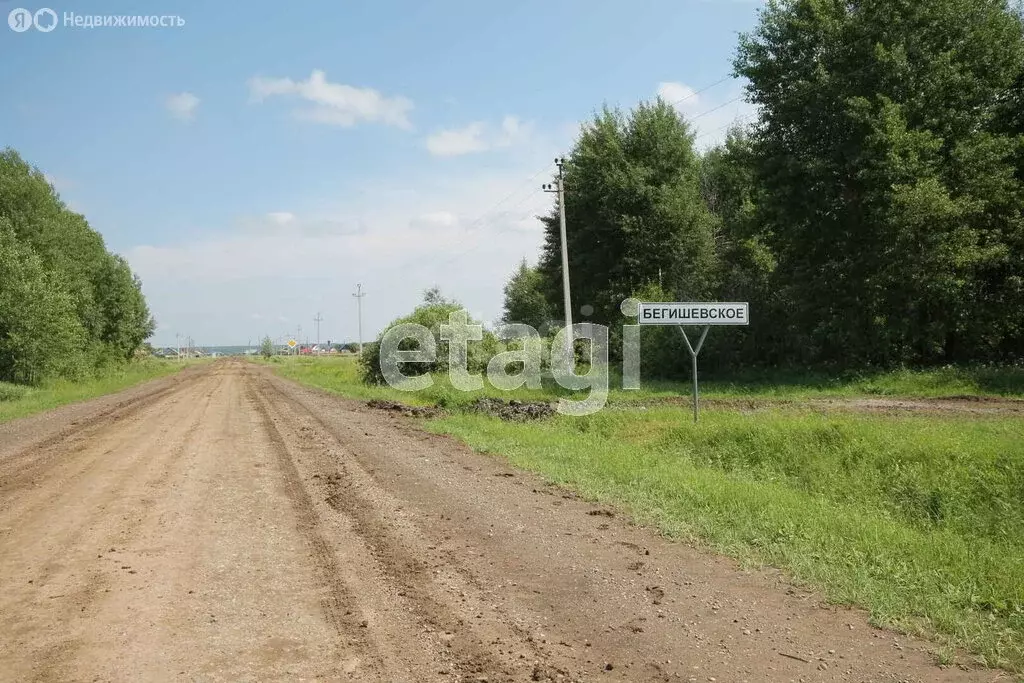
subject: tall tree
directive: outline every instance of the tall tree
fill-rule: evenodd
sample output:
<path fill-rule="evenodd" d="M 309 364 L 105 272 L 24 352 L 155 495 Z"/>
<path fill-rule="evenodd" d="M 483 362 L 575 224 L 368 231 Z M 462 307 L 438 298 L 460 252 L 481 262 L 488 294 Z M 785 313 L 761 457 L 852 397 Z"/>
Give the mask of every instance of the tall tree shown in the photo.
<path fill-rule="evenodd" d="M 124 259 L 108 252 L 100 235 L 90 228 L 84 217 L 68 209 L 43 174 L 10 149 L 0 152 L 0 221 L 3 225 L 9 283 L 0 278 L 7 296 L 0 298 L 0 319 L 5 321 L 9 344 L 0 348 L 0 372 L 17 378 L 37 380 L 53 374 L 72 375 L 91 366 L 131 359 L 144 340 L 152 334 L 154 325 L 138 280 Z M 37 301 L 20 303 L 13 293 L 17 282 L 23 297 L 34 291 Z"/>
<path fill-rule="evenodd" d="M 701 189 L 704 199 L 716 221 L 717 246 L 719 258 L 719 285 L 716 299 L 726 301 L 748 301 L 756 312 L 749 326 L 722 329 L 716 332 L 714 342 L 703 355 L 703 365 L 710 369 L 721 363 L 731 368 L 744 364 L 779 363 L 789 342 L 777 323 L 787 315 L 788 305 L 780 296 L 773 280 L 778 261 L 769 244 L 770 234 L 765 233 L 758 214 L 760 189 L 754 170 L 752 141 L 747 130 L 737 127 L 728 133 L 724 143 L 706 152 L 701 159 Z"/>
<path fill-rule="evenodd" d="M 0 380 L 29 383 L 34 383 L 52 376 L 75 376 L 83 370 L 82 362 L 87 344 L 87 336 L 75 313 L 74 300 L 56 274 L 45 269 L 38 255 L 18 241 L 8 218 L 0 216 L 0 333 Z"/>
<path fill-rule="evenodd" d="M 551 309 L 545 296 L 543 277 L 537 268 L 529 266 L 525 258 L 504 288 L 504 306 L 502 322 L 527 324 L 542 331 L 551 320 Z"/>
<path fill-rule="evenodd" d="M 715 263 L 713 219 L 701 199 L 698 166 L 691 128 L 670 105 L 660 99 L 652 103 L 643 103 L 628 115 L 605 107 L 582 131 L 565 165 L 567 236 L 573 307 L 593 306 L 593 322 L 609 324 L 617 318 L 620 302 L 648 284 L 660 282 L 680 297 L 703 297 L 713 290 Z M 544 278 L 547 301 L 562 302 L 559 224 L 557 210 L 542 218 L 545 226 L 545 239 L 539 269 Z"/>
<path fill-rule="evenodd" d="M 100 338 L 103 343 L 107 344 L 114 356 L 127 360 L 133 357 L 135 352 L 154 331 L 154 324 L 141 289 L 141 282 L 132 272 L 127 262 L 121 256 L 109 255 L 93 276 L 95 282 L 96 300 L 101 313 L 102 323 Z"/>
<path fill-rule="evenodd" d="M 754 162 L 761 191 L 758 209 L 779 260 L 778 281 L 793 304 L 792 331 L 799 347 L 812 349 L 817 360 L 884 364 L 967 360 L 974 353 L 993 354 L 1022 342 L 1020 326 L 1005 311 L 1023 305 L 1019 266 L 1022 194 L 1013 159 L 1021 141 L 1017 133 L 998 129 L 999 102 L 1021 75 L 1024 53 L 1020 20 L 1003 0 L 773 0 L 762 13 L 759 27 L 741 40 L 735 69 L 750 81 L 749 95 L 763 115 L 754 135 Z"/>

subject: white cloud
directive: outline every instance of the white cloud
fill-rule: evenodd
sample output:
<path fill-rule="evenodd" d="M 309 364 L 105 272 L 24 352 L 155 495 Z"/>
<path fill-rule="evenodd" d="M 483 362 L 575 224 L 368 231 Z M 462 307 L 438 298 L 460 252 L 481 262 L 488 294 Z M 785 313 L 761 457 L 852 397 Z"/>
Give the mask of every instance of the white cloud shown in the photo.
<path fill-rule="evenodd" d="M 500 125 L 496 130 L 482 122 L 473 122 L 462 128 L 442 130 L 430 135 L 426 141 L 427 148 L 434 156 L 456 156 L 510 147 L 528 141 L 533 128 L 514 116 L 505 116 Z"/>
<path fill-rule="evenodd" d="M 662 82 L 657 85 L 656 94 L 670 104 L 694 126 L 696 136 L 695 143 L 698 148 L 706 149 L 722 142 L 733 124 L 751 121 L 756 109 L 744 100 L 736 82 L 727 82 L 723 86 L 729 85 L 728 89 L 722 90 L 711 89 L 700 93 L 690 86 L 680 82 Z"/>
<path fill-rule="evenodd" d="M 351 127 L 361 122 L 379 123 L 406 129 L 412 128 L 408 116 L 414 105 L 409 99 L 400 96 L 388 97 L 373 89 L 329 82 L 322 70 L 314 70 L 306 81 L 295 81 L 289 78 L 274 78 L 254 77 L 249 80 L 250 98 L 252 102 L 262 102 L 268 98 L 278 96 L 295 96 L 313 105 L 295 112 L 296 117 L 304 121 L 344 127 Z"/>
<path fill-rule="evenodd" d="M 165 105 L 167 109 L 174 118 L 183 121 L 189 121 L 194 119 L 196 110 L 200 103 L 200 99 L 192 93 L 184 92 L 170 96 L 166 100 Z"/>
<path fill-rule="evenodd" d="M 283 226 L 293 223 L 295 220 L 295 215 L 289 212 L 271 212 L 267 214 L 267 218 L 276 225 Z"/>
<path fill-rule="evenodd" d="M 687 104 L 694 100 L 694 103 L 699 102 L 699 96 L 693 88 L 685 84 L 677 82 L 663 82 L 658 84 L 657 93 L 660 97 L 670 104 Z"/>
<path fill-rule="evenodd" d="M 497 146 L 502 147 L 507 147 L 521 144 L 531 139 L 533 132 L 532 124 L 522 122 L 521 120 L 513 116 L 505 116 L 502 122 L 501 133 L 497 141 Z"/>
<path fill-rule="evenodd" d="M 420 216 L 420 220 L 425 223 L 438 226 L 450 227 L 456 224 L 459 220 L 456 215 L 448 211 L 433 211 Z"/>
<path fill-rule="evenodd" d="M 484 139 L 484 124 L 480 122 L 474 122 L 463 128 L 438 131 L 427 138 L 426 143 L 428 150 L 436 156 L 455 156 L 484 151 L 488 149 L 488 144 Z"/>

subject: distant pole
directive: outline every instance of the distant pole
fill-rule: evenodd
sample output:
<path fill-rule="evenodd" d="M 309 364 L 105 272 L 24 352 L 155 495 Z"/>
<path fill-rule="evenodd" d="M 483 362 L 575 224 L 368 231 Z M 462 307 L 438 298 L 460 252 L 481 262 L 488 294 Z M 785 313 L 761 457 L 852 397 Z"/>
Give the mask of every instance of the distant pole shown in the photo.
<path fill-rule="evenodd" d="M 177 359 L 180 363 L 181 359 L 181 350 L 180 333 L 176 333 L 176 343 Z"/>
<path fill-rule="evenodd" d="M 295 352 L 298 356 L 302 344 L 301 337 L 302 328 L 300 324 L 297 326 L 296 343 L 297 341 Z"/>
<path fill-rule="evenodd" d="M 358 333 L 359 352 L 362 356 L 363 350 L 362 320 L 361 311 L 361 304 L 362 298 L 366 296 L 366 293 L 362 291 L 362 285 L 357 283 L 357 291 L 351 295 L 357 299 Z"/>
<path fill-rule="evenodd" d="M 319 311 L 314 318 L 314 320 L 316 327 L 316 344 L 319 350 L 320 340 L 320 323 L 323 319 Z"/>
<path fill-rule="evenodd" d="M 563 167 L 565 162 L 564 158 L 556 158 L 555 163 L 559 169 L 554 189 L 550 184 L 542 187 L 546 192 L 557 193 L 560 218 L 560 233 L 564 311 L 566 331 L 565 338 L 567 359 L 570 364 L 574 363 L 574 350 L 572 326 L 572 309 L 571 304 L 567 242 L 566 217 Z"/>

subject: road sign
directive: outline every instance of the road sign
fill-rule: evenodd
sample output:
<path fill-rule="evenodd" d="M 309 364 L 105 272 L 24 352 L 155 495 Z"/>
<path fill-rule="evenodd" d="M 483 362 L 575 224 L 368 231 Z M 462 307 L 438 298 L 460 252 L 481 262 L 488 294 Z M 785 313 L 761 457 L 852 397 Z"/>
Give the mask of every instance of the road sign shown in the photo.
<path fill-rule="evenodd" d="M 643 325 L 677 325 L 683 336 L 692 359 L 693 399 L 693 411 L 695 424 L 698 420 L 699 394 L 697 364 L 697 359 L 711 326 L 749 325 L 749 305 L 745 302 L 676 302 L 667 303 L 640 302 L 638 309 L 638 324 Z M 703 330 L 696 346 L 692 345 L 684 326 L 701 326 Z"/>
<path fill-rule="evenodd" d="M 641 302 L 639 309 L 639 325 L 685 325 L 698 326 L 749 325 L 749 303 L 693 302 L 653 303 Z"/>
<path fill-rule="evenodd" d="M 293 339 L 292 339 L 287 342 L 288 347 L 293 349 L 299 344 Z"/>

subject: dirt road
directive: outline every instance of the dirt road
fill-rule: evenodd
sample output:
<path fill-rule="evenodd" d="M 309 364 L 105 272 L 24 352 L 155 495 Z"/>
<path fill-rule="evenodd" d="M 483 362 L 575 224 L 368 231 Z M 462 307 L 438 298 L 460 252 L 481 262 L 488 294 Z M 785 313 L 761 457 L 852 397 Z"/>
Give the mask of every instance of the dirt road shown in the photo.
<path fill-rule="evenodd" d="M 775 574 L 741 572 L 729 561 L 674 543 L 446 439 L 426 435 L 407 422 L 284 381 L 253 365 L 229 361 L 196 368 L 121 394 L 0 426 L 0 679 L 100 681 L 183 680 L 532 681 L 993 681 L 998 672 L 937 668 L 920 643 L 870 628 L 860 612 L 822 608 L 816 596 L 790 588 Z"/>

